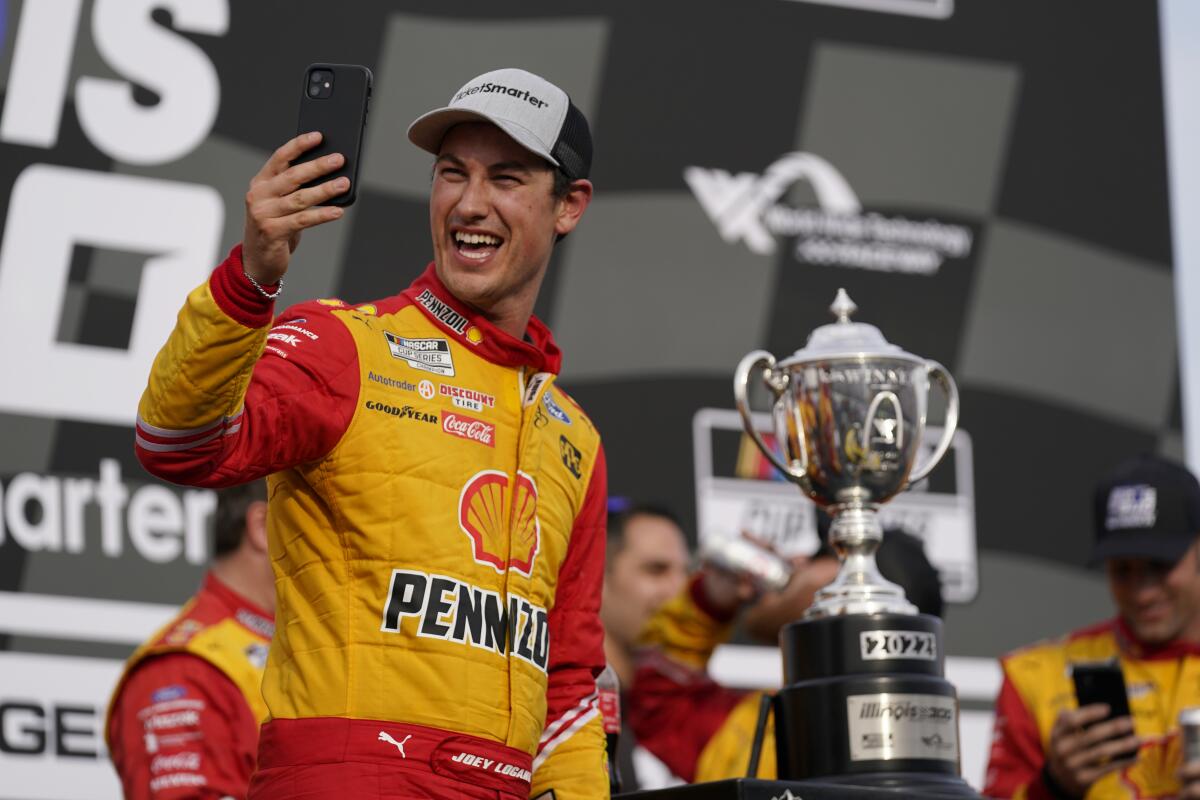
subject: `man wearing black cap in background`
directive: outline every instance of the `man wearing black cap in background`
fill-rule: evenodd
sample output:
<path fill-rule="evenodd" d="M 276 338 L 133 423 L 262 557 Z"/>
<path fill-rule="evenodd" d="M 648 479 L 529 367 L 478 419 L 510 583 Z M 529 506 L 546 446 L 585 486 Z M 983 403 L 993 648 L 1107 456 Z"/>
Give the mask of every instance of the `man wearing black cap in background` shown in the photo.
<path fill-rule="evenodd" d="M 346 178 L 317 182 L 344 163 L 340 153 L 291 166 L 321 135 L 305 133 L 279 148 L 250 183 L 243 241 L 189 298 L 152 372 L 137 415 L 137 454 L 151 473 L 184 484 L 218 486 L 270 475 L 269 537 L 277 588 L 277 627 L 262 685 L 270 716 L 263 728 L 250 798 L 432 798 L 593 800 L 609 794 L 594 678 L 605 667 L 599 608 L 604 560 L 606 477 L 600 438 L 588 418 L 555 383 L 562 357 L 548 329 L 531 314 L 556 241 L 576 228 L 590 201 L 591 140 L 587 122 L 562 89 L 522 69 L 503 69 L 477 76 L 408 128 L 409 140 L 434 156 L 429 205 L 433 261 L 408 290 L 356 307 L 335 299 L 302 303 L 272 321 L 274 304 L 301 230 L 341 217 L 342 209 L 319 204 L 348 190 Z"/>
<path fill-rule="evenodd" d="M 1004 680 L 996 708 L 996 727 L 984 794 L 990 797 L 1043 798 L 1175 797 L 1180 793 L 1181 745 L 1176 722 L 1181 709 L 1200 705 L 1200 557 L 1197 553 L 1197 536 L 1200 531 L 1200 483 L 1185 467 L 1160 457 L 1145 455 L 1123 463 L 1096 490 L 1094 501 L 1096 540 L 1092 561 L 1104 561 L 1117 618 L 1015 652 L 1002 659 Z M 1109 707 L 1096 703 L 1078 708 L 1070 671 L 1072 664 L 1118 659 L 1124 676 L 1132 715 L 1104 721 Z"/>

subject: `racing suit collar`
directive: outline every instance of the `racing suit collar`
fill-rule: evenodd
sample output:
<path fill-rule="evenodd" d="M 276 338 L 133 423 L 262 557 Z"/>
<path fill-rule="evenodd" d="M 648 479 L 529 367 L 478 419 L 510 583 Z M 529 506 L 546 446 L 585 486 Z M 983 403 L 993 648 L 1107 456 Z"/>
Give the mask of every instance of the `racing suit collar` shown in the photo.
<path fill-rule="evenodd" d="M 1200 655 L 1200 644 L 1192 643 L 1176 639 L 1163 644 L 1147 644 L 1138 640 L 1123 619 L 1118 617 L 1112 623 L 1116 637 L 1122 651 L 1138 659 L 1145 660 L 1167 660 L 1190 656 Z"/>
<path fill-rule="evenodd" d="M 423 310 L 427 316 L 461 342 L 468 345 L 490 361 L 505 366 L 516 367 L 531 366 L 538 372 L 560 373 L 562 354 L 548 327 L 535 316 L 531 316 L 526 328 L 524 341 L 519 340 L 494 326 L 476 310 L 463 303 L 445 288 L 436 274 L 434 262 L 430 262 L 423 274 L 402 294 Z"/>
<path fill-rule="evenodd" d="M 226 607 L 233 618 L 253 632 L 270 639 L 273 635 L 274 627 L 273 615 L 238 593 L 217 577 L 212 571 L 206 573 L 201 591 L 210 594 Z"/>

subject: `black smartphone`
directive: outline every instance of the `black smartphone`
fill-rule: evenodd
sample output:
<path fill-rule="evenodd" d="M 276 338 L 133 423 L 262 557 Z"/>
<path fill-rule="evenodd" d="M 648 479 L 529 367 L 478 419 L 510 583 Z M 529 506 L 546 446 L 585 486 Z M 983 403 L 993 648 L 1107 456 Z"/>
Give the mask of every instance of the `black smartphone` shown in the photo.
<path fill-rule="evenodd" d="M 1116 660 L 1074 663 L 1071 669 L 1078 707 L 1103 702 L 1109 706 L 1109 714 L 1101 722 L 1124 716 L 1131 716 L 1126 686 L 1120 664 Z M 1122 759 L 1136 755 L 1137 749 L 1116 755 L 1114 759 Z"/>
<path fill-rule="evenodd" d="M 297 134 L 318 130 L 323 136 L 321 143 L 303 154 L 293 164 L 303 163 L 334 153 L 342 153 L 346 160 L 341 168 L 305 185 L 305 188 L 340 177 L 348 177 L 351 183 L 348 191 L 327 201 L 322 205 L 349 206 L 356 200 L 358 171 L 373 80 L 371 70 L 361 65 L 315 63 L 305 69 L 301 98 Z"/>

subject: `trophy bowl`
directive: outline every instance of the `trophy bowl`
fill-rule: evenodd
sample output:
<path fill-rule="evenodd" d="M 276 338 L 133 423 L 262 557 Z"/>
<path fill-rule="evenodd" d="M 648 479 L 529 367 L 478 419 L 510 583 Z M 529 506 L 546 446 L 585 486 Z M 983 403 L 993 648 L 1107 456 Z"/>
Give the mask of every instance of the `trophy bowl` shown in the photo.
<path fill-rule="evenodd" d="M 915 356 L 886 341 L 877 327 L 849 319 L 857 308 L 842 289 L 830 309 L 838 321 L 816 328 L 805 347 L 779 363 L 768 351 L 752 351 L 739 362 L 734 379 L 735 399 L 746 430 L 766 457 L 791 481 L 834 518 L 829 540 L 844 564 L 835 582 L 821 590 L 807 613 L 811 616 L 873 612 L 917 613 L 900 588 L 881 577 L 873 557 L 883 534 L 876 514 L 880 505 L 929 473 L 948 451 L 958 421 L 958 392 L 953 379 L 941 364 Z M 930 381 L 937 380 L 948 398 L 943 436 L 925 464 L 916 465 L 925 429 Z M 772 419 L 780 453 L 768 446 L 752 424 L 749 400 L 750 379 L 757 370 L 773 398 Z"/>

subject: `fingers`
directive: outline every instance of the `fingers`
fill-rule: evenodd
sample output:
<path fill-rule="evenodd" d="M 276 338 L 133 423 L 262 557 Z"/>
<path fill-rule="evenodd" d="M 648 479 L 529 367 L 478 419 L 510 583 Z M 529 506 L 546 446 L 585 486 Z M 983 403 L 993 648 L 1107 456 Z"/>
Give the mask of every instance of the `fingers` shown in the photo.
<path fill-rule="evenodd" d="M 1182 791 L 1178 797 L 1191 800 L 1200 800 L 1200 762 L 1190 762 L 1184 764 L 1179 771 L 1179 778 L 1182 785 Z"/>
<path fill-rule="evenodd" d="M 309 132 L 295 137 L 279 147 L 268 160 L 256 176 L 256 179 L 268 180 L 282 173 L 288 169 L 291 162 L 308 150 L 320 143 L 323 135 L 319 132 Z"/>
<path fill-rule="evenodd" d="M 1130 758 L 1117 761 L 1111 761 L 1101 766 L 1083 770 L 1077 773 L 1080 784 L 1086 787 L 1089 787 L 1109 773 L 1121 771 L 1134 765 L 1135 759 Z"/>
<path fill-rule="evenodd" d="M 1133 733 L 1134 726 L 1131 717 L 1125 716 L 1110 720 L 1103 720 L 1110 710 L 1106 704 L 1093 704 L 1079 709 L 1060 712 L 1051 730 L 1048 765 L 1055 776 L 1066 786 L 1084 789 L 1105 775 L 1128 766 L 1134 760 L 1128 756 L 1136 752 L 1142 743 L 1142 739 Z"/>
<path fill-rule="evenodd" d="M 1065 759 L 1065 765 L 1071 770 L 1083 770 L 1087 768 L 1101 766 L 1105 768 L 1112 763 L 1111 759 L 1121 756 L 1125 756 L 1137 750 L 1141 744 L 1141 738 L 1135 735 L 1129 735 L 1103 741 L 1097 744 L 1084 747 Z"/>
<path fill-rule="evenodd" d="M 350 184 L 349 179 L 342 177 L 306 189 L 302 189 L 281 197 L 269 197 L 256 201 L 251 213 L 263 219 L 282 218 L 321 204 L 348 191 Z"/>
<path fill-rule="evenodd" d="M 1065 763 L 1080 752 L 1089 753 L 1097 744 L 1119 736 L 1132 733 L 1133 723 L 1131 717 L 1121 717 L 1103 722 L 1096 722 L 1108 714 L 1108 706 L 1104 704 L 1093 704 L 1076 710 L 1060 712 L 1051 731 L 1051 748 L 1060 759 Z"/>
<path fill-rule="evenodd" d="M 1095 703 L 1072 710 L 1061 712 L 1058 718 L 1071 728 L 1081 728 L 1104 719 L 1110 712 L 1109 705 L 1102 703 Z"/>
<path fill-rule="evenodd" d="M 1091 725 L 1085 729 L 1080 736 L 1081 746 L 1090 747 L 1102 742 L 1124 734 L 1133 733 L 1133 720 L 1127 716 Z"/>
<path fill-rule="evenodd" d="M 254 200 L 285 196 L 294 192 L 302 186 L 315 180 L 341 167 L 345 158 L 338 152 L 321 158 L 294 165 L 275 175 L 265 178 L 262 173 L 251 181 L 248 198 Z"/>
<path fill-rule="evenodd" d="M 333 206 L 316 206 L 282 217 L 274 218 L 262 224 L 261 228 L 264 234 L 272 241 L 287 240 L 289 244 L 289 250 L 295 249 L 291 241 L 297 233 L 309 228 L 340 218 L 344 213 L 343 209 Z"/>

